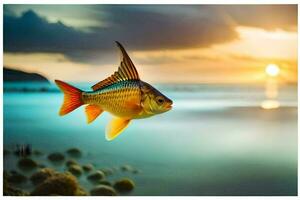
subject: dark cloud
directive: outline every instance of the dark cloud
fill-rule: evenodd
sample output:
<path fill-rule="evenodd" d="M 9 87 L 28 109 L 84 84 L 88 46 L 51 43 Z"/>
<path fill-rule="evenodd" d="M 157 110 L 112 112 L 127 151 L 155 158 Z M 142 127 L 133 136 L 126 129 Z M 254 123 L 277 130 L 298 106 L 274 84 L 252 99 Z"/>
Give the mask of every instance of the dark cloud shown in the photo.
<path fill-rule="evenodd" d="M 195 18 L 194 16 L 184 15 L 179 16 L 142 10 L 137 7 L 123 6 L 107 6 L 105 9 L 108 14 L 107 20 L 110 27 L 88 27 L 92 31 L 87 33 L 76 30 L 74 28 L 65 26 L 62 22 L 50 23 L 36 14 L 34 11 L 27 11 L 20 17 L 4 16 L 4 22 L 5 50 L 10 50 L 17 51 L 18 47 L 25 50 L 36 49 L 39 51 L 60 50 L 60 51 L 69 50 L 75 47 L 82 50 L 89 49 L 107 48 L 110 45 L 106 44 L 115 40 L 128 41 L 134 49 L 140 49 L 175 48 L 199 46 L 207 46 L 211 44 L 227 41 L 236 37 L 233 29 L 223 22 L 212 18 Z M 11 39 L 15 39 L 14 45 L 11 45 Z M 221 29 L 222 33 L 216 30 Z"/>
<path fill-rule="evenodd" d="M 214 16 L 207 18 L 197 16 L 189 15 L 187 8 L 181 8 L 186 11 L 183 13 L 176 12 L 175 8 L 170 8 L 174 13 L 163 11 L 159 12 L 155 12 L 155 9 L 161 6 L 153 6 L 151 11 L 142 9 L 137 6 L 129 7 L 131 6 L 111 6 L 106 8 L 106 11 L 110 14 L 108 20 L 112 25 L 107 34 L 115 38 L 119 38 L 123 41 L 127 41 L 132 46 L 138 49 L 165 49 L 193 47 L 204 47 L 216 43 L 220 43 L 228 41 L 237 37 L 232 26 L 224 21 L 217 20 Z"/>
<path fill-rule="evenodd" d="M 21 17 L 9 16 L 4 15 L 4 50 L 6 51 L 19 52 L 17 51 L 26 52 L 63 52 L 67 51 L 72 48 L 74 43 L 78 38 L 80 43 L 86 40 L 85 34 L 75 30 L 71 27 L 67 27 L 61 22 L 53 23 L 49 23 L 46 19 L 39 16 L 34 12 L 30 10 L 24 13 Z"/>
<path fill-rule="evenodd" d="M 91 12 L 96 13 L 100 11 L 106 13 L 100 15 L 94 14 L 93 17 L 105 22 L 106 27 L 88 27 L 89 32 L 84 32 L 73 27 L 67 26 L 62 22 L 51 23 L 45 18 L 36 14 L 33 10 L 26 11 L 20 16 L 11 15 L 11 12 L 6 12 L 7 8 L 4 9 L 4 52 L 55 52 L 62 53 L 76 61 L 93 63 L 106 62 L 112 58 L 111 52 L 115 52 L 113 41 L 118 40 L 125 44 L 126 48 L 132 50 L 147 50 L 202 47 L 206 47 L 214 44 L 227 42 L 239 38 L 234 28 L 237 25 L 253 26 L 267 28 L 275 28 L 290 29 L 297 26 L 297 6 L 202 6 L 192 5 L 188 6 L 174 5 L 164 6 L 160 5 L 144 6 L 131 5 L 121 6 L 119 5 L 113 6 L 93 6 Z"/>

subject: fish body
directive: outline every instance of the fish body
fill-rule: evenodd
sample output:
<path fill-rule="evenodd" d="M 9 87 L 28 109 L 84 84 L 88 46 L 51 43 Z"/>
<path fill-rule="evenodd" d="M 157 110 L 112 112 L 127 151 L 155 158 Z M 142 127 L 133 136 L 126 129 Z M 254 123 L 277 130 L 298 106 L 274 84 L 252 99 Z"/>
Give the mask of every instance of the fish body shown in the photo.
<path fill-rule="evenodd" d="M 92 86 L 93 91 L 83 91 L 68 84 L 62 81 L 56 80 L 56 83 L 64 94 L 64 101 L 59 113 L 61 116 L 65 115 L 74 110 L 82 105 L 86 105 L 85 110 L 87 117 L 87 122 L 91 123 L 104 111 L 108 112 L 114 116 L 113 120 L 108 125 L 106 128 L 106 140 L 112 140 L 118 136 L 128 125 L 132 119 L 138 119 L 145 118 L 168 111 L 172 108 L 172 101 L 152 86 L 144 81 L 140 80 L 138 73 L 130 58 L 121 44 L 117 42 L 122 54 L 122 57 L 120 65 L 117 71 L 109 77 Z"/>
<path fill-rule="evenodd" d="M 84 103 L 89 104 L 98 105 L 104 110 L 118 117 L 136 119 L 139 115 L 142 110 L 141 102 L 142 96 L 141 98 L 140 81 L 132 81 L 124 81 L 113 84 L 102 89 L 96 90 L 98 91 L 84 92 L 82 95 Z"/>

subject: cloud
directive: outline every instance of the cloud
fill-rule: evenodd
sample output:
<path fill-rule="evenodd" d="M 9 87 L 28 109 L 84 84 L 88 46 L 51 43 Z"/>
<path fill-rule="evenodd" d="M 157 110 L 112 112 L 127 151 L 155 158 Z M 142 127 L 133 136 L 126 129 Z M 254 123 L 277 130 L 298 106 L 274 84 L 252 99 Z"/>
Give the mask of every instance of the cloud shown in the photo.
<path fill-rule="evenodd" d="M 232 21 L 238 25 L 243 26 L 247 26 L 261 28 L 268 30 L 272 30 L 279 29 L 290 31 L 297 31 L 297 5 L 242 5 L 240 6 L 223 6 L 223 8 L 220 7 L 219 10 L 223 10 L 224 16 L 227 15 Z"/>
<path fill-rule="evenodd" d="M 74 42 L 79 39 L 81 44 L 87 39 L 85 34 L 71 27 L 65 26 L 62 22 L 50 23 L 44 18 L 40 17 L 33 10 L 29 10 L 20 17 L 10 16 L 4 16 L 4 50 L 10 52 L 65 52 L 69 50 L 73 47 Z"/>
<path fill-rule="evenodd" d="M 172 5 L 166 6 L 151 5 L 153 6 L 135 5 L 98 6 L 90 7 L 90 13 L 102 13 L 93 15 L 93 20 L 105 21 L 105 26 L 86 27 L 90 31 L 86 32 L 64 24 L 62 20 L 54 23 L 49 21 L 32 10 L 28 10 L 18 17 L 5 10 L 13 9 L 13 6 L 4 9 L 4 52 L 49 52 L 62 53 L 71 59 L 78 62 L 87 62 L 94 64 L 105 63 L 113 59 L 116 55 L 113 41 L 117 40 L 124 44 L 127 49 L 139 51 L 148 50 L 177 49 L 207 47 L 216 44 L 228 42 L 239 38 L 235 29 L 236 25 L 254 26 L 271 29 L 275 28 L 290 29 L 297 26 L 297 6 L 204 6 L 195 5 L 187 6 Z"/>
<path fill-rule="evenodd" d="M 74 29 L 65 25 L 61 22 L 54 23 L 50 23 L 45 19 L 39 16 L 32 10 L 26 12 L 20 17 L 8 17 L 4 16 L 4 33 L 7 50 L 17 50 L 17 45 L 19 42 L 22 50 L 24 47 L 23 42 L 33 43 L 24 50 L 32 48 L 33 52 L 37 47 L 42 46 L 42 49 L 36 49 L 48 51 L 50 49 L 63 51 L 75 47 L 94 49 L 94 48 L 108 48 L 107 39 L 110 43 L 115 40 L 127 41 L 136 49 L 179 48 L 189 46 L 207 46 L 211 44 L 227 41 L 236 37 L 233 29 L 223 22 L 212 19 L 204 19 L 187 16 L 181 16 L 169 15 L 162 13 L 155 13 L 138 9 L 134 7 L 124 6 L 110 6 L 105 9 L 108 14 L 107 20 L 110 27 L 90 27 L 91 33 L 85 33 Z M 10 45 L 11 34 L 12 32 L 18 41 L 15 46 Z M 222 28 L 222 34 L 216 30 Z M 63 40 L 64 46 L 60 46 Z M 73 42 L 72 46 L 69 41 Z"/>

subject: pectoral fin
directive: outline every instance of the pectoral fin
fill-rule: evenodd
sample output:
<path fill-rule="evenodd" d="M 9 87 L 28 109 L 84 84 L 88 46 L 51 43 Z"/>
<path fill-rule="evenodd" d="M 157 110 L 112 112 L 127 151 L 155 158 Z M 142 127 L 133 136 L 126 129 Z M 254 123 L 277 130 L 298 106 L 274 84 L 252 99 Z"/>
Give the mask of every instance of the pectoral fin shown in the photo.
<path fill-rule="evenodd" d="M 103 111 L 99 106 L 95 105 L 89 105 L 85 107 L 85 110 L 87 118 L 87 122 L 88 124 L 94 121 Z"/>
<path fill-rule="evenodd" d="M 130 100 L 132 101 L 128 101 L 124 102 L 125 106 L 134 113 L 139 113 L 142 109 L 141 105 L 138 103 L 136 102 L 139 100 Z"/>
<path fill-rule="evenodd" d="M 132 119 L 115 118 L 113 118 L 110 122 L 106 128 L 106 138 L 109 142 L 110 141 L 117 137 L 128 125 L 131 120 Z"/>

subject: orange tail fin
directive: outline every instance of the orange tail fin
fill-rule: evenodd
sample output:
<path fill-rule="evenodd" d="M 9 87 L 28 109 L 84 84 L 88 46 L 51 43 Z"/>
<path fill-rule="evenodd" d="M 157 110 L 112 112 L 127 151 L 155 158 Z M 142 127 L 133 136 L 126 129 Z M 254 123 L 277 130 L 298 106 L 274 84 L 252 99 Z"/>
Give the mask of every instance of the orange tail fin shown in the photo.
<path fill-rule="evenodd" d="M 61 116 L 65 115 L 79 107 L 84 104 L 82 100 L 82 91 L 64 82 L 59 80 L 55 80 L 55 82 L 63 93 L 64 93 L 64 101 L 59 112 L 60 117 Z"/>

